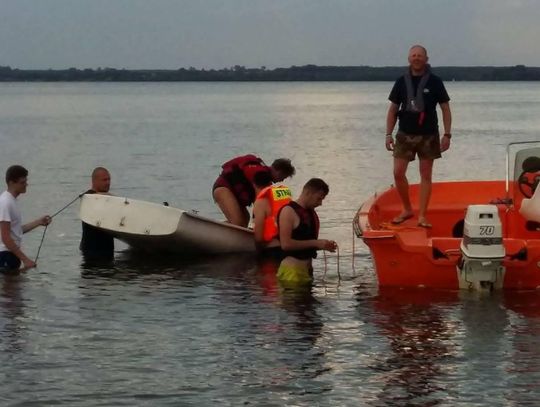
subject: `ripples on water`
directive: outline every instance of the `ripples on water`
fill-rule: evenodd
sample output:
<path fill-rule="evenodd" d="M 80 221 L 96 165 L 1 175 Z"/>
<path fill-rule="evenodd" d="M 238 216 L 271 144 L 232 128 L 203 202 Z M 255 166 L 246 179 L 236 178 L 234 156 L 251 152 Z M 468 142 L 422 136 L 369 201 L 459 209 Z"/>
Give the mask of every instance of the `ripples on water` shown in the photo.
<path fill-rule="evenodd" d="M 332 256 L 315 262 L 317 277 L 312 289 L 288 292 L 277 285 L 274 265 L 259 263 L 247 256 L 231 256 L 196 260 L 140 258 L 120 244 L 114 264 L 86 264 L 78 254 L 79 224 L 74 206 L 62 213 L 48 230 L 37 270 L 0 279 L 0 395 L 1 405 L 329 405 L 412 406 L 535 405 L 539 395 L 540 358 L 537 343 L 540 326 L 540 294 L 536 292 L 503 293 L 487 296 L 450 291 L 378 289 L 367 248 L 357 240 L 353 269 L 351 220 L 361 200 L 391 183 L 390 160 L 382 145 L 389 83 L 177 84 L 0 84 L 0 167 L 18 162 L 30 168 L 30 189 L 21 202 L 25 219 L 57 210 L 88 186 L 88 174 L 96 164 L 111 168 L 114 193 L 199 211 L 218 218 L 209 190 L 221 163 L 235 154 L 256 151 L 269 161 L 278 156 L 291 156 L 299 172 L 289 185 L 297 192 L 310 176 L 320 176 L 330 183 L 331 192 L 320 211 L 324 235 L 340 242 L 340 259 Z M 540 123 L 539 84 L 493 84 L 449 83 L 455 121 L 452 149 L 436 164 L 435 179 L 487 179 L 504 177 L 504 147 L 508 141 L 535 139 Z M 41 235 L 37 231 L 24 237 L 28 253 L 36 253 Z M 417 180 L 415 165 L 410 172 L 412 182 Z M 337 277 L 338 260 L 342 279 Z"/>

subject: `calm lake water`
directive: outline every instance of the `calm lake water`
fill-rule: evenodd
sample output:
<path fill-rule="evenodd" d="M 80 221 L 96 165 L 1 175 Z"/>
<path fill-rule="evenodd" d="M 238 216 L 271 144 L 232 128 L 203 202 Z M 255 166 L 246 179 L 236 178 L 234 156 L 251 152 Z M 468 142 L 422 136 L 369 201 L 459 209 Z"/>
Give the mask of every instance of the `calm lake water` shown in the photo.
<path fill-rule="evenodd" d="M 300 293 L 280 290 L 273 271 L 244 256 L 209 258 L 188 262 L 177 259 L 139 259 L 118 243 L 115 265 L 101 268 L 86 266 L 79 255 L 80 224 L 75 204 L 56 217 L 47 232 L 36 269 L 16 277 L 0 277 L 0 406 L 64 405 L 69 406 L 285 405 L 298 406 L 362 405 L 373 406 L 506 406 L 537 405 L 540 394 L 540 294 L 536 292 L 504 293 L 486 296 L 450 291 L 378 289 L 367 247 L 352 237 L 351 221 L 360 203 L 392 182 L 391 157 L 384 147 L 386 107 L 391 83 L 84 83 L 78 84 L 0 83 L 0 167 L 2 174 L 9 165 L 19 163 L 30 169 L 30 188 L 20 199 L 25 220 L 58 210 L 89 187 L 89 173 L 99 164 L 111 169 L 113 194 L 197 210 L 202 214 L 221 219 L 209 192 L 222 162 L 238 154 L 255 152 L 270 162 L 280 156 L 291 157 L 298 173 L 289 184 L 296 193 L 311 176 L 323 177 L 330 185 L 330 193 L 320 210 L 322 236 L 339 241 L 340 253 L 315 260 L 316 280 L 312 289 Z M 435 180 L 504 178 L 505 146 L 510 141 L 537 140 L 540 127 L 540 83 L 448 83 L 454 119 L 452 147 L 434 167 Z M 35 257 L 42 235 L 42 228 L 24 236 L 25 251 Z M 409 171 L 411 182 L 418 181 L 416 162 Z"/>

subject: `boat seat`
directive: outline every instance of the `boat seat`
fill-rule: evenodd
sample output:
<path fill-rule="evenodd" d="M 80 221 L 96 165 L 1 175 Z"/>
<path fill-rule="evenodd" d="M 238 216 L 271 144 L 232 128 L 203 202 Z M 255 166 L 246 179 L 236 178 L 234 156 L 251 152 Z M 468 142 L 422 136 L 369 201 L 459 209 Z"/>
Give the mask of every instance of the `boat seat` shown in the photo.
<path fill-rule="evenodd" d="M 540 222 L 531 221 L 527 221 L 525 225 L 526 230 L 531 231 L 540 231 Z"/>
<path fill-rule="evenodd" d="M 540 222 L 540 187 L 535 189 L 534 193 L 530 199 L 524 198 L 521 203 L 521 208 L 520 206 L 519 212 L 527 221 Z"/>

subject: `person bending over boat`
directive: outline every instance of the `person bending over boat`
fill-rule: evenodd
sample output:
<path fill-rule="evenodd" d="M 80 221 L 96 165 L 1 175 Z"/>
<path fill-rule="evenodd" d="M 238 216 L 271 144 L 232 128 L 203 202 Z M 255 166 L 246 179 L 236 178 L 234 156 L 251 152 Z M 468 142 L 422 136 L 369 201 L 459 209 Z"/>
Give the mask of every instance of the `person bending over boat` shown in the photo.
<path fill-rule="evenodd" d="M 92 225 L 82 222 L 82 236 L 80 244 L 80 250 L 86 258 L 93 259 L 112 259 L 114 255 L 114 238 L 109 234 Z M 109 171 L 103 167 L 96 167 L 93 171 L 91 177 L 91 188 L 84 194 L 104 194 L 108 196 L 111 182 L 111 177 Z"/>
<path fill-rule="evenodd" d="M 409 67 L 408 71 L 396 81 L 389 96 L 390 106 L 387 113 L 386 128 L 386 139 L 385 143 L 387 150 L 393 151 L 394 163 L 394 175 L 395 185 L 403 205 L 403 211 L 391 222 L 395 224 L 399 224 L 413 217 L 413 213 L 409 195 L 409 186 L 406 173 L 409 162 L 414 160 L 417 154 L 419 158 L 420 184 L 420 197 L 419 202 L 418 225 L 422 227 L 432 227 L 426 217 L 427 209 L 431 193 L 432 183 L 432 171 L 434 159 L 441 158 L 441 153 L 449 149 L 451 136 L 451 114 L 448 95 L 442 80 L 431 72 L 430 67 L 427 63 L 428 59 L 427 51 L 422 45 L 415 45 L 410 48 L 408 57 Z M 440 139 L 436 109 L 437 103 L 441 107 L 444 130 L 444 135 Z M 393 129 L 399 117 L 399 125 L 395 143 L 392 135 Z"/>
<path fill-rule="evenodd" d="M 257 172 L 265 171 L 269 173 L 273 182 L 280 182 L 289 177 L 294 175 L 295 169 L 290 160 L 285 158 L 280 158 L 275 160 L 270 167 L 266 166 L 261 158 L 251 154 L 243 156 L 240 156 L 230 160 L 222 165 L 222 172 L 213 185 L 213 197 L 229 223 L 247 228 L 249 221 L 249 214 L 247 207 L 253 204 L 256 198 L 253 183 L 253 177 Z"/>
<path fill-rule="evenodd" d="M 7 185 L 7 190 L 0 195 L 0 272 L 18 271 L 22 263 L 24 269 L 36 267 L 36 263 L 27 256 L 21 249 L 22 235 L 34 229 L 39 226 L 45 226 L 51 223 L 51 217 L 47 215 L 41 217 L 29 223 L 23 225 L 20 211 L 17 200 L 18 196 L 26 192 L 28 184 L 28 171 L 23 167 L 19 165 L 14 165 L 7 169 L 5 177 Z"/>
<path fill-rule="evenodd" d="M 304 185 L 301 195 L 296 201 L 292 201 L 283 207 L 278 215 L 279 235 L 281 247 L 284 253 L 284 257 L 278 270 L 278 280 L 285 285 L 302 285 L 311 283 L 313 276 L 312 259 L 317 257 L 317 250 L 325 250 L 333 252 L 338 248 L 334 240 L 318 239 L 319 229 L 319 218 L 314 209 L 320 205 L 329 192 L 329 187 L 322 179 L 312 178 Z"/>
<path fill-rule="evenodd" d="M 292 201 L 292 195 L 290 189 L 284 185 L 272 185 L 272 179 L 267 171 L 263 171 L 255 174 L 254 179 L 254 185 L 256 193 L 256 198 L 253 208 L 253 228 L 255 241 L 259 256 L 264 257 L 273 258 L 277 260 L 282 260 L 282 253 L 278 233 L 277 216 L 282 207 Z"/>

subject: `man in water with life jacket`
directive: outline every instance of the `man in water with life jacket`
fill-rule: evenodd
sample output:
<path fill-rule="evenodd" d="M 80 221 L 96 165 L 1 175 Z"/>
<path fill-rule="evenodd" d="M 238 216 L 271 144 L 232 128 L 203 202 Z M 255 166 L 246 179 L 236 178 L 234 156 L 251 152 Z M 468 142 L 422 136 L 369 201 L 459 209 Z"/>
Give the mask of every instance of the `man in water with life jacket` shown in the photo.
<path fill-rule="evenodd" d="M 95 260 L 110 260 L 114 258 L 114 239 L 112 235 L 93 225 L 82 222 L 82 235 L 80 245 L 80 249 L 86 260 L 94 261 Z M 111 183 L 111 176 L 109 171 L 103 167 L 97 167 L 92 171 L 91 178 L 91 188 L 84 193 L 87 194 L 100 194 L 109 195 Z"/>
<path fill-rule="evenodd" d="M 262 159 L 254 155 L 250 154 L 243 156 L 237 157 L 229 161 L 222 165 L 222 172 L 213 185 L 213 198 L 229 222 L 239 226 L 247 227 L 249 220 L 249 213 L 247 209 L 254 202 L 256 197 L 253 182 L 253 178 L 257 172 L 265 171 L 269 173 L 273 182 L 280 182 L 289 177 L 294 176 L 295 170 L 289 159 L 281 158 L 274 161 L 270 167 L 266 166 Z"/>
<path fill-rule="evenodd" d="M 319 239 L 319 218 L 314 209 L 320 205 L 329 192 L 329 186 L 321 179 L 312 177 L 304 186 L 298 200 L 290 202 L 282 208 L 278 215 L 279 235 L 280 242 L 284 257 L 279 267 L 277 276 L 279 281 L 286 286 L 290 285 L 294 286 L 307 284 L 311 283 L 313 274 L 312 261 L 317 255 L 317 250 L 323 250 L 334 252 L 337 248 L 336 242 L 332 240 Z"/>
<path fill-rule="evenodd" d="M 420 182 L 420 197 L 419 201 L 418 226 L 430 228 L 431 226 L 426 217 L 426 213 L 431 193 L 432 183 L 432 171 L 434 159 L 441 158 L 441 152 L 447 151 L 450 146 L 451 132 L 451 113 L 449 103 L 450 99 L 441 79 L 432 73 L 428 61 L 427 49 L 420 45 L 415 45 L 410 48 L 408 57 L 409 67 L 408 71 L 396 81 L 389 96 L 390 104 L 387 115 L 386 126 L 386 149 L 393 152 L 394 162 L 394 175 L 395 185 L 403 205 L 403 211 L 391 221 L 395 224 L 399 224 L 413 217 L 413 213 L 409 195 L 409 186 L 406 173 L 409 162 L 414 160 L 417 154 L 419 158 Z M 444 135 L 440 139 L 436 108 L 439 103 L 442 113 Z M 395 124 L 399 118 L 399 126 L 395 141 L 392 135 Z"/>
<path fill-rule="evenodd" d="M 281 260 L 282 256 L 282 252 L 279 240 L 277 220 L 278 214 L 282 207 L 292 201 L 292 194 L 290 190 L 287 186 L 281 184 L 277 185 L 272 185 L 272 179 L 267 171 L 255 173 L 254 179 L 254 183 L 256 194 L 256 198 L 253 209 L 253 228 L 255 241 L 259 255 L 263 257 Z"/>

